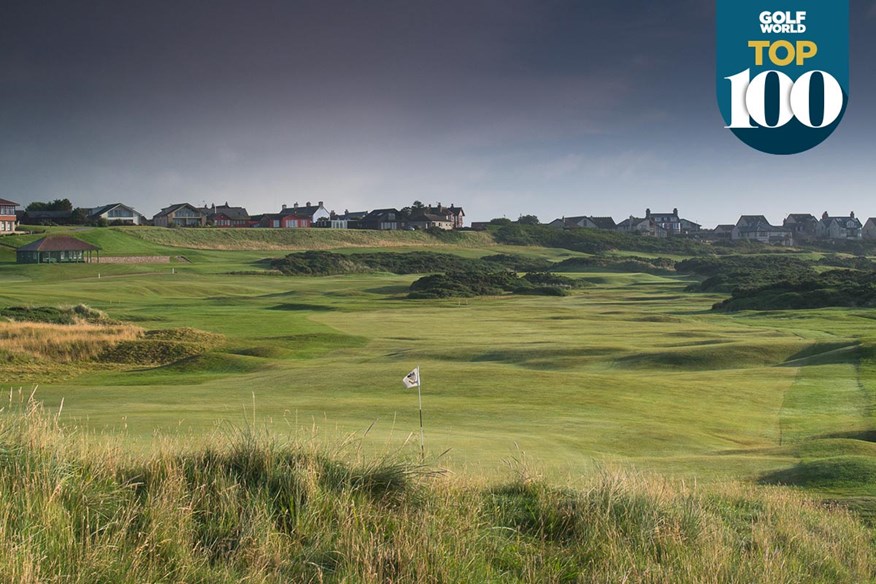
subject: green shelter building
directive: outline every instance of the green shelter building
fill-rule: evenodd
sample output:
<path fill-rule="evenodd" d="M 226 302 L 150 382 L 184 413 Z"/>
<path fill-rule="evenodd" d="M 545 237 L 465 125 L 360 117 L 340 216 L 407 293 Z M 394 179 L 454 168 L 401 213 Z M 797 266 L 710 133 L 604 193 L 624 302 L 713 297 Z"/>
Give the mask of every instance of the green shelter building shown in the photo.
<path fill-rule="evenodd" d="M 60 235 L 51 235 L 20 247 L 16 251 L 17 263 L 21 264 L 36 263 L 90 263 L 95 261 L 99 262 L 99 247 L 70 236 Z"/>

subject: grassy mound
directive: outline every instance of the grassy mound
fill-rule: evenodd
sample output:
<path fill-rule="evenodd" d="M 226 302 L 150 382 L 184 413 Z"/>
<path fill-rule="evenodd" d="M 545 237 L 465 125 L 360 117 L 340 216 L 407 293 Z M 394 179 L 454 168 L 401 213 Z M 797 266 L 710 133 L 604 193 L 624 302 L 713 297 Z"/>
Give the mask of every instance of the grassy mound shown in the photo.
<path fill-rule="evenodd" d="M 105 313 L 83 304 L 73 306 L 63 306 L 59 307 L 43 306 L 13 306 L 0 308 L 0 316 L 15 322 L 33 322 L 63 325 L 72 325 L 81 323 L 102 324 L 109 324 L 113 322 Z"/>
<path fill-rule="evenodd" d="M 212 250 L 319 250 L 364 247 L 368 248 L 442 246 L 482 247 L 495 244 L 488 233 L 466 231 L 462 232 L 433 233 L 429 232 L 316 229 L 223 229 L 219 228 L 185 229 L 147 228 L 111 228 L 154 246 Z"/>
<path fill-rule="evenodd" d="M 764 483 L 803 487 L 811 489 L 829 490 L 840 490 L 847 492 L 863 489 L 867 494 L 876 495 L 876 460 L 870 451 L 862 454 L 854 454 L 804 461 L 792 468 L 768 474 L 763 479 Z"/>
<path fill-rule="evenodd" d="M 588 253 L 598 253 L 616 250 L 651 253 L 681 254 L 691 256 L 711 254 L 715 251 L 708 245 L 685 238 L 657 238 L 625 233 L 591 229 L 581 229 L 559 230 L 544 226 L 532 226 L 515 224 L 501 227 L 495 230 L 494 235 L 496 242 L 504 244 L 559 248 Z"/>
<path fill-rule="evenodd" d="M 731 298 L 715 305 L 715 309 L 731 311 L 748 310 L 766 310 L 809 309 L 831 307 L 865 307 L 870 308 L 876 306 L 876 272 L 860 272 L 849 270 L 833 270 L 828 272 L 793 277 L 754 287 L 734 289 Z"/>
<path fill-rule="evenodd" d="M 660 275 L 674 273 L 676 261 L 668 258 L 651 258 L 628 256 L 595 255 L 590 257 L 570 258 L 553 265 L 552 271 L 575 272 L 596 270 L 605 271 L 615 271 L 629 273 L 647 273 Z"/>
<path fill-rule="evenodd" d="M 411 284 L 409 298 L 414 299 L 462 298 L 500 295 L 509 293 L 518 294 L 552 296 L 566 296 L 569 290 L 587 285 L 581 281 L 550 273 L 528 273 L 521 277 L 514 272 L 481 270 L 468 270 L 426 276 L 417 280 Z"/>
<path fill-rule="evenodd" d="M 695 346 L 657 352 L 639 353 L 618 359 L 616 365 L 623 368 L 640 369 L 657 368 L 662 369 L 707 370 L 738 369 L 773 366 L 783 364 L 792 356 L 798 353 L 803 345 L 802 343 L 724 343 L 702 346 Z"/>
<path fill-rule="evenodd" d="M 323 276 L 375 272 L 386 272 L 404 275 L 470 270 L 493 271 L 505 269 L 515 271 L 529 271 L 535 266 L 547 267 L 551 263 L 544 260 L 535 260 L 516 255 L 500 254 L 477 259 L 466 258 L 452 254 L 420 251 L 403 253 L 390 252 L 342 254 L 323 251 L 306 251 L 287 255 L 285 258 L 271 260 L 271 268 L 287 275 L 300 276 Z"/>
<path fill-rule="evenodd" d="M 62 430 L 32 407 L 29 414 L 0 419 L 0 580 L 7 582 L 419 582 L 867 582 L 876 577 L 876 556 L 870 532 L 850 512 L 822 507 L 786 490 L 729 484 L 707 487 L 607 472 L 582 480 L 579 489 L 557 488 L 522 472 L 505 484 L 487 485 L 442 476 L 399 458 L 347 461 L 305 445 L 282 443 L 244 431 L 212 441 L 211 446 L 183 451 L 166 446 L 142 458 L 97 446 Z"/>
<path fill-rule="evenodd" d="M 139 338 L 121 342 L 100 355 L 100 360 L 106 363 L 141 365 L 163 365 L 200 355 L 216 348 L 224 342 L 223 336 L 190 328 L 179 328 L 148 331 Z"/>

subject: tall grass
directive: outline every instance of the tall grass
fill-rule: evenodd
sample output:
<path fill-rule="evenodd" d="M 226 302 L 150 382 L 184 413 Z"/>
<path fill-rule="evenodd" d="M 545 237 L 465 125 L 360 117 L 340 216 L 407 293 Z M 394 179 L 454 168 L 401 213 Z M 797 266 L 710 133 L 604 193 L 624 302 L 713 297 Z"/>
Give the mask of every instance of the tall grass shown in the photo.
<path fill-rule="evenodd" d="M 229 433 L 206 448 L 185 449 L 158 443 L 148 456 L 137 457 L 64 428 L 32 401 L 24 411 L 7 413 L 0 424 L 0 582 L 714 582 L 867 582 L 876 577 L 873 537 L 849 512 L 819 506 L 786 489 L 729 484 L 709 488 L 651 477 L 605 471 L 583 481 L 576 489 L 554 487 L 521 471 L 497 486 L 434 473 L 396 456 L 377 461 L 345 460 L 305 443 L 283 441 L 249 430 Z"/>
<path fill-rule="evenodd" d="M 34 322 L 0 322 L 0 351 L 8 357 L 44 360 L 67 363 L 91 360 L 97 357 L 110 347 L 120 342 L 138 339 L 143 333 L 142 329 L 133 325 L 119 324 L 110 325 L 81 322 L 69 325 Z"/>

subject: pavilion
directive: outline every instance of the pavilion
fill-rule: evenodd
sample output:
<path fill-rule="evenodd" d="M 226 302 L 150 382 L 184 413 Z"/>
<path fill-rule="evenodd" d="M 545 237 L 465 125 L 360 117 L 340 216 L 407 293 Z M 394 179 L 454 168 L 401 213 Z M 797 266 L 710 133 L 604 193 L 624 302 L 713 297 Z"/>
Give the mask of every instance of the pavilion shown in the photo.
<path fill-rule="evenodd" d="M 17 263 L 21 264 L 32 263 L 90 263 L 94 260 L 96 251 L 96 261 L 99 262 L 99 247 L 93 245 L 73 237 L 64 235 L 51 235 L 20 247 L 16 249 Z"/>

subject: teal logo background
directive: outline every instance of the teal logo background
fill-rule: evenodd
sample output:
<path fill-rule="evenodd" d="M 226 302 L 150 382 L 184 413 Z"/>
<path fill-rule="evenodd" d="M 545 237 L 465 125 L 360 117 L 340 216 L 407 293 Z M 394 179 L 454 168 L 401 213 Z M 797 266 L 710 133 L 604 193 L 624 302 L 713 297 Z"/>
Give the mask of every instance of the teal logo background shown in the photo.
<path fill-rule="evenodd" d="M 750 80 L 763 72 L 774 71 L 784 73 L 794 81 L 807 72 L 822 71 L 831 75 L 841 86 L 843 97 L 842 110 L 834 122 L 823 128 L 810 128 L 794 117 L 786 124 L 776 128 L 762 127 L 751 119 L 752 128 L 729 128 L 737 137 L 751 147 L 766 153 L 785 155 L 799 153 L 813 148 L 828 138 L 842 121 L 849 100 L 849 0 L 717 0 L 717 89 L 718 105 L 727 127 L 731 125 L 733 103 L 730 78 L 750 69 Z M 768 49 L 763 49 L 763 64 L 756 65 L 756 49 L 749 47 L 749 41 L 787 41 L 796 46 L 798 41 L 811 41 L 817 45 L 818 53 L 799 66 L 795 60 L 784 67 L 771 62 Z M 774 13 L 778 11 L 796 13 L 806 11 L 805 32 L 799 33 L 785 32 L 775 33 L 762 31 L 761 13 L 766 12 Z M 778 110 L 778 100 L 789 100 L 779 92 L 778 76 L 769 74 L 764 98 L 767 110 Z M 816 75 L 810 89 L 810 106 L 814 112 L 824 111 L 824 93 L 821 81 L 823 76 Z M 784 50 L 778 50 L 778 57 L 785 57 L 788 53 Z"/>

